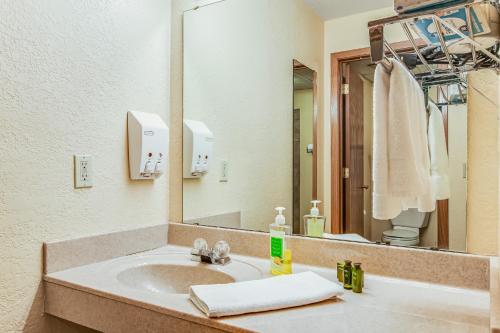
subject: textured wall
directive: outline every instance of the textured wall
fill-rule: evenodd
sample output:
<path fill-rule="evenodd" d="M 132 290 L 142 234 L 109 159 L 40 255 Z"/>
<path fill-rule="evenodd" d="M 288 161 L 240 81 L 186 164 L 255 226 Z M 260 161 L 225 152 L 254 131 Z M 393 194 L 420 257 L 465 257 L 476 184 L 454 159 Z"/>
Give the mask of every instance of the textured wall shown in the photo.
<path fill-rule="evenodd" d="M 467 197 L 467 251 L 473 253 L 495 255 L 497 251 L 498 208 L 499 202 L 498 173 L 499 158 L 498 153 L 498 124 L 499 110 L 498 97 L 499 91 L 498 76 L 493 70 L 483 70 L 472 73 L 468 76 L 469 85 L 468 94 L 468 174 Z"/>
<path fill-rule="evenodd" d="M 0 167 L 0 332 L 15 332 L 70 331 L 65 325 L 49 328 L 48 321 L 42 318 L 41 261 L 42 241 L 80 236 L 164 222 L 168 215 L 168 184 L 167 176 L 155 182 L 128 181 L 126 129 L 126 111 L 132 109 L 158 113 L 166 121 L 169 117 L 170 0 L 117 1 L 97 0 L 1 0 L 0 8 Z M 73 190 L 73 153 L 91 153 L 94 158 L 95 185 L 92 189 Z"/>

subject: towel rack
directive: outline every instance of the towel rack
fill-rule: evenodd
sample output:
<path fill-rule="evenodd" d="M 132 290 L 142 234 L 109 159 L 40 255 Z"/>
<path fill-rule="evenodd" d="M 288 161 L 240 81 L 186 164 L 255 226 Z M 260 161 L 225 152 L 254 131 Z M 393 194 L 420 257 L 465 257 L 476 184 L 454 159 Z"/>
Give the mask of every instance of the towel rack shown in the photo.
<path fill-rule="evenodd" d="M 431 68 L 423 55 L 408 26 L 418 20 L 425 19 L 432 19 L 435 25 L 441 29 L 437 29 L 437 31 L 441 48 L 446 55 L 450 67 L 454 70 L 462 70 L 454 65 L 444 39 L 442 32 L 443 27 L 450 30 L 459 36 L 465 41 L 472 45 L 472 55 L 474 63 L 478 61 L 477 57 L 478 49 L 496 63 L 495 68 L 500 64 L 500 59 L 497 54 L 492 52 L 473 39 L 473 34 L 469 37 L 439 16 L 451 11 L 465 8 L 467 16 L 467 21 L 468 31 L 472 31 L 472 25 L 470 17 L 472 7 L 484 4 L 494 6 L 496 10 L 500 10 L 500 6 L 498 1 L 486 0 L 482 0 L 469 4 L 448 7 L 437 11 L 426 11 L 419 13 L 399 15 L 372 21 L 368 23 L 370 42 L 371 55 L 373 63 L 378 63 L 384 59 L 386 53 L 385 46 L 387 44 L 384 38 L 384 30 L 385 26 L 398 23 L 402 25 L 405 33 L 416 54 L 422 63 L 432 72 Z"/>
<path fill-rule="evenodd" d="M 424 71 L 413 71 L 414 76 L 424 89 L 435 85 L 442 89 L 442 86 L 457 85 L 463 102 L 467 101 L 463 90 L 467 87 L 465 73 L 482 68 L 492 68 L 498 71 L 500 67 L 500 59 L 498 55 L 500 48 L 500 40 L 493 47 L 487 48 L 476 41 L 472 27 L 471 9 L 480 5 L 493 6 L 500 14 L 500 7 L 499 0 L 476 0 L 475 2 L 446 7 L 438 10 L 429 10 L 417 13 L 403 14 L 372 21 L 368 23 L 371 57 L 373 63 L 382 63 L 387 72 L 391 70 L 389 56 L 403 63 L 411 71 L 406 59 L 413 58 L 414 70 L 418 66 L 424 67 Z M 385 27 L 394 24 L 400 24 L 412 51 L 399 55 L 385 38 Z M 431 19 L 436 29 L 439 45 L 433 45 L 422 39 L 417 40 L 412 32 L 415 28 L 414 23 L 423 19 Z M 460 37 L 459 42 L 470 45 L 471 52 L 466 54 L 451 54 L 443 33 L 443 29 L 449 30 Z M 467 31 L 471 32 L 470 37 L 442 18 L 444 14 L 464 8 L 466 17 Z M 422 50 L 433 48 L 444 55 L 437 59 L 431 57 L 427 54 L 422 53 Z"/>

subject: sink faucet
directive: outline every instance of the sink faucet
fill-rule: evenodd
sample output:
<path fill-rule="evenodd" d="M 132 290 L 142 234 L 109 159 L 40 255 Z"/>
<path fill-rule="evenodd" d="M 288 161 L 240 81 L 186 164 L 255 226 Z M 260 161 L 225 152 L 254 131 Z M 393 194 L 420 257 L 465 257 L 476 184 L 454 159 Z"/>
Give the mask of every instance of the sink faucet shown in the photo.
<path fill-rule="evenodd" d="M 210 250 L 206 241 L 202 238 L 199 238 L 194 241 L 193 246 L 191 250 L 191 260 L 194 261 L 206 263 L 211 264 L 224 265 L 230 262 L 229 251 L 230 253 L 230 248 L 227 242 L 223 241 L 218 241 Z"/>

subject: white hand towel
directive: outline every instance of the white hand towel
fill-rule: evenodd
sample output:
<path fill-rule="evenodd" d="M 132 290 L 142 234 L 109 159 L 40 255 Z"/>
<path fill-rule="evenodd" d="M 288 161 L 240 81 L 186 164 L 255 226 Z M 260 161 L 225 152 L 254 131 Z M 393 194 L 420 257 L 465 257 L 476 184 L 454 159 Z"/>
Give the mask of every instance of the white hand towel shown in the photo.
<path fill-rule="evenodd" d="M 441 112 L 435 104 L 431 103 L 429 105 L 430 112 L 428 132 L 429 146 L 431 165 L 431 175 L 434 195 L 436 200 L 445 200 L 450 198 L 449 166 L 449 162 L 443 118 Z"/>
<path fill-rule="evenodd" d="M 401 197 L 417 197 L 430 190 L 430 165 L 428 153 L 427 126 L 425 99 L 421 88 L 405 67 L 397 61 L 393 61 L 393 68 L 391 72 L 388 109 L 388 140 L 389 176 L 389 185 L 391 194 Z"/>
<path fill-rule="evenodd" d="M 416 208 L 423 213 L 435 210 L 435 202 L 432 189 L 427 133 L 427 122 L 424 95 L 419 85 L 408 70 L 398 61 L 392 60 L 392 70 L 390 74 L 386 73 L 380 64 L 375 71 L 374 92 L 373 189 L 373 218 L 387 220 L 398 216 L 401 212 L 410 208 Z"/>
<path fill-rule="evenodd" d="M 273 310 L 304 305 L 318 302 L 342 295 L 343 289 L 338 285 L 312 272 L 306 272 L 290 275 L 285 275 L 264 279 L 224 284 L 190 286 L 190 300 L 203 312 L 209 317 L 218 317 Z"/>
<path fill-rule="evenodd" d="M 372 214 L 374 218 L 384 220 L 392 218 L 400 214 L 401 210 L 401 204 L 399 199 L 391 195 L 389 191 L 389 171 L 388 148 L 389 143 L 388 134 L 388 111 L 390 80 L 390 75 L 382 65 L 378 65 L 375 71 L 374 82 L 373 105 L 373 167 L 372 174 L 373 185 L 372 202 L 373 210 Z"/>

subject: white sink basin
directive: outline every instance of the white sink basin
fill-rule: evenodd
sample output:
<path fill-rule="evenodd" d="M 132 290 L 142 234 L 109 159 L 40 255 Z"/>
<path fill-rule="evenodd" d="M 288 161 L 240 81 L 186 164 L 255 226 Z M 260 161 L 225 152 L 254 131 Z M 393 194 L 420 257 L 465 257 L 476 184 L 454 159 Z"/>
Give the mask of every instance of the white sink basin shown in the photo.
<path fill-rule="evenodd" d="M 155 292 L 172 293 L 184 294 L 188 293 L 190 285 L 205 284 L 219 284 L 235 282 L 235 279 L 228 274 L 215 270 L 197 266 L 198 267 L 183 265 L 157 264 L 150 264 L 127 269 L 119 273 L 117 276 L 118 281 L 134 288 L 144 289 Z"/>
<path fill-rule="evenodd" d="M 209 284 L 221 284 L 249 280 L 260 279 L 263 275 L 259 269 L 249 264 L 237 260 L 233 260 L 229 263 L 223 266 L 217 265 L 212 265 L 191 261 L 189 255 L 183 254 L 159 254 L 155 255 L 139 256 L 114 262 L 106 273 L 108 275 L 112 275 L 116 282 L 133 289 L 143 291 L 164 294 L 188 294 L 190 285 Z"/>

